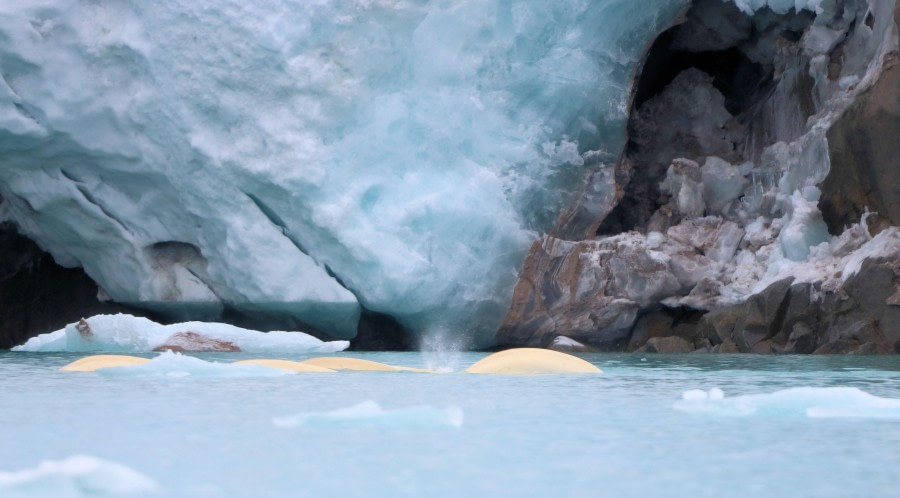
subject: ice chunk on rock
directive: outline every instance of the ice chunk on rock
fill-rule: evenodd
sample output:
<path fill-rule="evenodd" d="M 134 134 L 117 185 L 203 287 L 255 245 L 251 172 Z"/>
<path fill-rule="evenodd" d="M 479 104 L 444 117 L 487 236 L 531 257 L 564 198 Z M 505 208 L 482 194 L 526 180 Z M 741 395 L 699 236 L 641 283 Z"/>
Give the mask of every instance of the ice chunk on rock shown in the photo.
<path fill-rule="evenodd" d="M 723 214 L 730 204 L 741 196 L 750 183 L 741 173 L 741 168 L 733 165 L 715 156 L 709 156 L 701 169 L 703 189 L 703 197 L 710 214 Z"/>
<path fill-rule="evenodd" d="M 692 219 L 670 228 L 667 232 L 668 236 L 673 240 L 693 248 L 714 261 L 726 262 L 731 260 L 744 235 L 744 230 L 735 223 L 713 216 Z"/>
<path fill-rule="evenodd" d="M 669 167 L 665 178 L 660 185 L 661 192 L 669 193 L 674 199 L 677 207 L 682 216 L 689 218 L 699 217 L 704 214 L 705 206 L 703 195 L 702 177 L 700 167 L 696 162 L 685 159 L 676 159 Z"/>
<path fill-rule="evenodd" d="M 827 227 L 817 206 L 820 192 L 816 187 L 806 187 L 803 192 L 795 191 L 791 198 L 792 210 L 789 223 L 781 230 L 779 237 L 781 247 L 786 257 L 794 261 L 804 261 L 810 254 L 810 248 L 828 240 L 828 232 Z"/>
<path fill-rule="evenodd" d="M 324 342 L 305 333 L 280 331 L 262 332 L 245 329 L 226 324 L 206 322 L 190 322 L 167 325 L 162 325 L 147 319 L 124 314 L 111 315 L 98 315 L 85 320 L 91 332 L 85 333 L 82 324 L 70 324 L 66 328 L 31 338 L 25 344 L 14 347 L 13 351 L 56 352 L 150 352 L 166 343 L 172 336 L 187 330 L 194 331 L 207 338 L 225 343 L 230 343 L 245 352 L 285 353 L 290 352 L 333 352 L 345 350 L 350 344 L 346 341 Z"/>

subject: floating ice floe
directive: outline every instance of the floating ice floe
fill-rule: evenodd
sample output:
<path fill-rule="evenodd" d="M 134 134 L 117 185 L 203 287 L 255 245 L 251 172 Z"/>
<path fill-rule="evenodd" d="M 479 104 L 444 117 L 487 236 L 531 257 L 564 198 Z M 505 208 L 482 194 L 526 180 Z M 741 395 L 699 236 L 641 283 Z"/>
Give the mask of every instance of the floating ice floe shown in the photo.
<path fill-rule="evenodd" d="M 684 392 L 681 399 L 672 406 L 677 410 L 697 414 L 744 417 L 749 416 L 830 418 L 859 418 L 900 419 L 900 399 L 879 397 L 852 387 L 801 387 L 781 390 L 771 393 L 727 397 L 721 389 L 715 388 L 708 391 L 692 390 Z"/>
<path fill-rule="evenodd" d="M 272 419 L 275 426 L 282 427 L 363 427 L 409 429 L 414 429 L 444 427 L 461 427 L 464 419 L 464 414 L 461 408 L 455 407 L 441 409 L 428 406 L 417 406 L 395 409 L 384 409 L 377 403 L 370 400 L 350 407 L 324 412 L 311 412 L 285 417 L 277 417 Z"/>
<path fill-rule="evenodd" d="M 148 493 L 157 489 L 156 483 L 148 477 L 132 469 L 120 464 L 85 455 L 76 455 L 57 461 L 43 461 L 35 467 L 16 471 L 0 471 L 0 496 L 11 498 L 25 497 L 32 498 L 76 498 L 92 496 L 117 496 Z"/>
<path fill-rule="evenodd" d="M 167 341 L 172 335 L 180 332 L 191 331 L 213 339 L 231 342 L 245 352 L 272 353 L 291 353 L 306 352 L 327 353 L 341 351 L 349 346 L 349 341 L 337 341 L 325 342 L 301 332 L 287 332 L 283 331 L 263 332 L 245 329 L 223 323 L 203 322 L 188 322 L 169 325 L 162 325 L 147 319 L 126 314 L 98 315 L 85 320 L 90 330 L 80 330 L 77 323 L 70 324 L 63 329 L 31 338 L 25 344 L 14 347 L 12 351 L 49 352 L 129 352 L 133 353 L 150 352 Z"/>

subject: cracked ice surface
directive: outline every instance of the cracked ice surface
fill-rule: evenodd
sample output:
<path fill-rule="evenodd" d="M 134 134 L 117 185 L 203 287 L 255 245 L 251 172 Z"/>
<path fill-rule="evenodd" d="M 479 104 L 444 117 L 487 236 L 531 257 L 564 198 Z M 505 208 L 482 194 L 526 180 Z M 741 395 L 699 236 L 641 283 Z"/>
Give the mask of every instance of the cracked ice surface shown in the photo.
<path fill-rule="evenodd" d="M 0 218 L 10 219 L 65 266 L 82 266 L 113 299 L 164 310 L 193 310 L 189 316 L 215 318 L 225 304 L 244 310 L 285 313 L 341 338 L 354 335 L 360 306 L 393 315 L 417 331 L 444 326 L 456 333 L 491 334 L 503 314 L 524 252 L 537 231 L 546 230 L 579 189 L 588 150 L 614 158 L 621 148 L 631 73 L 649 39 L 688 1 L 434 1 L 340 0 L 331 2 L 237 1 L 78 2 L 62 0 L 24 0 L 0 4 Z"/>

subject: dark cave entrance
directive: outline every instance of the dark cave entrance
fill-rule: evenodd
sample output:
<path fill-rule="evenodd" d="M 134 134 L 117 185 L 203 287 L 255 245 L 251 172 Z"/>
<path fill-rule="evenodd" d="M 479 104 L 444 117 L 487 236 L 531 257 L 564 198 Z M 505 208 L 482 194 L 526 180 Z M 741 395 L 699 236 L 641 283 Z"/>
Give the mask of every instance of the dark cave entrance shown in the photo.
<path fill-rule="evenodd" d="M 719 0 L 696 0 L 682 23 L 664 32 L 656 39 L 641 65 L 633 93 L 628 130 L 629 139 L 616 174 L 624 188 L 624 194 L 615 207 L 599 226 L 596 236 L 609 236 L 633 230 L 645 232 L 654 213 L 668 202 L 668 197 L 660 191 L 659 185 L 673 159 L 682 158 L 698 161 L 712 154 L 733 162 L 749 160 L 745 148 L 750 124 L 777 86 L 776 52 L 787 46 L 797 45 L 804 31 L 815 20 L 815 14 L 805 11 L 777 15 L 766 7 L 751 17 L 743 13 L 732 3 Z M 677 115 L 660 116 L 655 119 L 646 112 L 647 104 L 661 97 L 676 101 L 683 96 L 664 94 L 678 77 L 691 69 L 700 71 L 711 78 L 711 85 L 724 99 L 723 106 L 730 120 L 722 130 L 710 128 L 699 132 L 711 141 L 721 138 L 722 143 L 713 147 L 697 145 L 691 134 L 696 130 L 687 130 L 675 140 L 664 143 L 638 139 L 639 135 L 667 137 L 664 127 L 678 122 Z M 685 113 L 708 104 L 704 102 L 682 103 Z"/>

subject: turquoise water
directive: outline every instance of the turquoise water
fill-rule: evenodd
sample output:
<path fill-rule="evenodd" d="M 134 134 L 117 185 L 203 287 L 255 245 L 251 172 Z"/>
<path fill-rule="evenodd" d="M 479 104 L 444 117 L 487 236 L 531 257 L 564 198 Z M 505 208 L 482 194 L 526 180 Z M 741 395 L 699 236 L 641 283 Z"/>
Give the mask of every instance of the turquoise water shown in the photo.
<path fill-rule="evenodd" d="M 440 374 L 387 373 L 279 374 L 273 371 L 212 365 L 175 357 L 143 369 L 69 374 L 56 370 L 81 354 L 0 353 L 0 472 L 0 496 L 87 496 L 82 490 L 109 491 L 110 471 L 75 478 L 51 472 L 22 485 L 23 470 L 36 468 L 43 460 L 60 461 L 81 454 L 128 467 L 156 484 L 146 496 L 711 496 L 895 496 L 900 446 L 900 357 L 811 357 L 699 355 L 585 355 L 605 371 L 604 375 L 515 377 L 456 374 L 484 354 L 371 353 L 354 355 L 372 360 L 452 371 Z M 244 355 L 195 355 L 209 362 L 230 362 Z"/>

